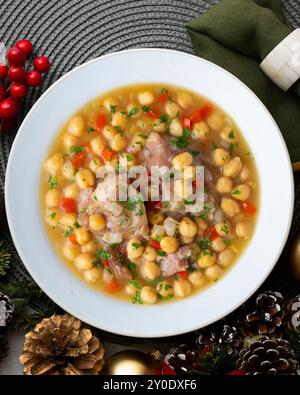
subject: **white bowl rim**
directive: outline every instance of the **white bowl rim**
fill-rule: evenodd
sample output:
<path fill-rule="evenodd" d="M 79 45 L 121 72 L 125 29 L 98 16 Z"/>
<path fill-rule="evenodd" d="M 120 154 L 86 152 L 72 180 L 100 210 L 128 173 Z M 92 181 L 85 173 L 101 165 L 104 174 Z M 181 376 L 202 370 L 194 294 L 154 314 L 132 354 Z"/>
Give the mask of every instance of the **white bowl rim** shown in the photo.
<path fill-rule="evenodd" d="M 105 331 L 112 332 L 111 328 L 106 326 L 104 321 L 97 325 L 90 317 L 86 317 L 72 311 L 70 307 L 66 306 L 64 301 L 58 300 L 56 296 L 48 290 L 45 284 L 41 284 L 32 270 L 27 258 L 21 249 L 12 219 L 12 215 L 9 197 L 10 183 L 10 176 L 13 165 L 12 159 L 21 135 L 21 130 L 24 123 L 38 107 L 41 102 L 61 83 L 81 69 L 102 59 L 117 56 L 123 53 L 148 52 L 153 52 L 172 53 L 196 59 L 208 64 L 212 67 L 219 69 L 220 72 L 225 73 L 241 85 L 257 101 L 265 111 L 266 115 L 273 124 L 274 130 L 280 139 L 289 169 L 288 180 L 290 185 L 289 196 L 289 207 L 288 218 L 285 233 L 280 245 L 281 246 L 277 246 L 277 252 L 275 260 L 266 272 L 264 277 L 258 282 L 254 286 L 243 299 L 239 299 L 235 305 L 231 305 L 227 311 L 211 320 L 204 323 L 201 327 L 209 325 L 221 319 L 236 309 L 253 295 L 263 283 L 272 271 L 280 256 L 287 240 L 293 216 L 294 200 L 294 191 L 293 172 L 289 154 L 284 139 L 276 122 L 265 105 L 261 101 L 251 89 L 235 76 L 221 67 L 207 60 L 192 54 L 170 49 L 158 48 L 137 48 L 135 49 L 130 49 L 113 52 L 90 60 L 74 68 L 61 77 L 50 86 L 38 99 L 27 114 L 19 128 L 10 151 L 6 172 L 5 183 L 5 205 L 10 232 L 17 251 L 26 269 L 34 280 L 50 299 L 67 312 L 75 316 L 84 322 Z M 140 338 L 154 338 L 174 336 L 178 335 L 199 329 L 199 324 L 184 330 L 172 330 L 159 334 L 155 332 L 151 334 L 141 334 L 124 330 L 121 328 L 112 331 L 114 333 L 125 336 L 130 336 Z"/>

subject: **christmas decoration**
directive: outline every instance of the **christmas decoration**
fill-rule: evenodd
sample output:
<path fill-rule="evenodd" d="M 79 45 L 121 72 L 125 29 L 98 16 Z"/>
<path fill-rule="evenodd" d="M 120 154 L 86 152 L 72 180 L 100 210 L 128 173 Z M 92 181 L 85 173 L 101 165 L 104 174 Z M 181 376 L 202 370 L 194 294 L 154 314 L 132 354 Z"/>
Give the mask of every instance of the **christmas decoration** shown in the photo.
<path fill-rule="evenodd" d="M 157 374 L 160 369 L 159 363 L 152 357 L 148 354 L 139 351 L 131 350 L 124 350 L 113 355 L 104 365 L 102 373 L 108 375 L 146 375 Z"/>
<path fill-rule="evenodd" d="M 296 375 L 298 364 L 295 358 L 295 353 L 289 341 L 279 338 L 270 338 L 266 336 L 262 336 L 260 339 L 253 341 L 250 345 L 249 349 L 245 349 L 240 352 L 238 361 L 237 362 L 237 368 L 243 371 L 248 375 Z"/>
<path fill-rule="evenodd" d="M 286 312 L 286 321 L 287 329 L 293 332 L 299 331 L 300 329 L 300 294 L 298 295 L 292 299 L 291 299 L 287 305 Z"/>
<path fill-rule="evenodd" d="M 0 291 L 0 326 L 6 326 L 8 322 L 12 319 L 15 307 L 11 300 L 7 295 Z"/>
<path fill-rule="evenodd" d="M 291 273 L 297 282 L 300 283 L 300 233 L 297 233 L 293 238 L 289 246 L 290 255 L 289 264 L 290 269 Z"/>
<path fill-rule="evenodd" d="M 30 332 L 25 335 L 25 340 L 22 353 L 19 359 L 23 367 L 25 375 L 95 375 L 100 373 L 104 363 L 104 348 L 99 339 L 93 335 L 91 330 L 84 326 L 81 321 L 68 314 L 63 315 L 54 315 L 49 318 L 44 319 Z"/>
<path fill-rule="evenodd" d="M 48 71 L 50 67 L 49 59 L 41 55 L 32 60 L 34 69 L 28 71 L 28 67 L 30 62 L 29 58 L 32 54 L 33 50 L 32 44 L 29 40 L 23 39 L 16 42 L 14 47 L 10 48 L 6 53 L 7 64 L 3 63 L 0 63 L 0 132 L 4 133 L 9 131 L 12 126 L 21 106 L 20 100 L 24 98 L 28 91 L 28 87 L 38 87 L 42 82 L 42 74 Z"/>
<path fill-rule="evenodd" d="M 253 308 L 250 312 L 245 315 L 244 320 L 241 325 L 241 331 L 244 336 L 251 336 L 253 337 L 259 335 L 271 335 L 277 333 L 279 333 L 282 328 L 284 312 L 283 307 L 283 296 L 278 292 L 267 291 L 260 294 L 256 297 L 255 302 Z"/>

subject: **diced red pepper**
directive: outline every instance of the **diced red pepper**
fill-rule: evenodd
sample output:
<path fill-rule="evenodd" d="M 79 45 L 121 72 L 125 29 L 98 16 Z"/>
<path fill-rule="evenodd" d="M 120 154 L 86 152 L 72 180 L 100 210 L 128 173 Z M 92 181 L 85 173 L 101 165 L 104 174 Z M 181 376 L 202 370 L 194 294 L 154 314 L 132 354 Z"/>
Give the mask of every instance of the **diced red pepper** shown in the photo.
<path fill-rule="evenodd" d="M 250 215 L 254 215 L 255 214 L 257 210 L 255 206 L 252 203 L 248 202 L 243 202 L 242 204 L 243 210 L 246 214 Z"/>
<path fill-rule="evenodd" d="M 64 198 L 61 203 L 60 206 L 61 210 L 68 213 L 73 213 L 77 211 L 77 204 L 75 199 L 71 198 Z"/>
<path fill-rule="evenodd" d="M 159 95 L 158 94 L 157 101 L 160 103 L 166 103 L 171 95 L 170 93 L 164 93 Z"/>
<path fill-rule="evenodd" d="M 156 119 L 160 118 L 160 114 L 156 111 L 152 110 L 150 110 L 146 113 L 147 115 L 147 117 L 152 119 Z"/>
<path fill-rule="evenodd" d="M 107 289 L 110 293 L 114 293 L 120 290 L 121 286 L 120 285 L 116 280 L 112 280 L 107 286 Z"/>
<path fill-rule="evenodd" d="M 192 122 L 190 118 L 184 117 L 183 116 L 182 121 L 183 127 L 186 128 L 191 129 L 192 125 Z"/>
<path fill-rule="evenodd" d="M 189 117 L 190 121 L 193 123 L 195 123 L 201 121 L 202 118 L 199 110 L 197 110 L 193 112 Z"/>
<path fill-rule="evenodd" d="M 151 238 L 149 240 L 149 245 L 153 247 L 154 249 L 158 250 L 162 247 L 160 247 L 160 242 Z"/>
<path fill-rule="evenodd" d="M 102 157 L 107 161 L 110 161 L 112 158 L 114 154 L 115 153 L 111 150 L 107 149 L 103 149 L 101 153 Z"/>
<path fill-rule="evenodd" d="M 83 144 L 82 142 L 82 145 L 87 153 L 91 153 L 92 149 L 91 151 L 91 147 L 89 143 L 88 142 L 84 142 Z"/>
<path fill-rule="evenodd" d="M 101 260 L 101 263 L 106 267 L 110 267 L 110 264 L 108 260 Z"/>
<path fill-rule="evenodd" d="M 161 373 L 159 374 L 166 375 L 176 375 L 176 373 L 167 363 L 163 362 L 161 362 Z"/>
<path fill-rule="evenodd" d="M 216 239 L 216 238 L 220 236 L 219 235 L 216 229 L 214 228 L 216 227 L 211 227 L 207 229 L 206 230 L 204 233 L 204 237 L 206 237 L 210 239 L 212 241 Z"/>
<path fill-rule="evenodd" d="M 97 115 L 96 118 L 95 123 L 96 129 L 98 132 L 102 132 L 103 129 L 107 122 L 108 118 L 106 114 L 99 114 L 101 115 Z"/>
<path fill-rule="evenodd" d="M 212 104 L 208 103 L 204 105 L 200 110 L 200 114 L 202 119 L 205 120 L 211 113 L 213 109 L 213 108 Z"/>
<path fill-rule="evenodd" d="M 72 244 L 77 245 L 78 243 L 76 237 L 77 236 L 73 233 L 70 237 L 69 239 Z"/>
<path fill-rule="evenodd" d="M 178 272 L 177 275 L 178 275 L 180 279 L 184 280 L 187 279 L 187 272 L 185 271 L 180 271 L 182 272 Z"/>
<path fill-rule="evenodd" d="M 78 168 L 83 167 L 84 164 L 86 159 L 86 156 L 84 151 L 82 151 L 78 153 L 73 155 L 71 159 L 72 163 L 74 166 L 74 167 L 78 169 Z"/>

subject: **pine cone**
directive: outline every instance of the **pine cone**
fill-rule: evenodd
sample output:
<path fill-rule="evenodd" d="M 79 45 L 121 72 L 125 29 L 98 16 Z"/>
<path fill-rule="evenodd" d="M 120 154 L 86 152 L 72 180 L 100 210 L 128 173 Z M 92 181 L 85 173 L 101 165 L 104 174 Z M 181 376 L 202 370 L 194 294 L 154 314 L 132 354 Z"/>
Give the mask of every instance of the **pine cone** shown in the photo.
<path fill-rule="evenodd" d="M 80 320 L 68 314 L 63 315 L 54 315 L 49 318 L 44 319 L 30 332 L 25 335 L 25 340 L 22 353 L 19 359 L 23 366 L 25 376 L 26 375 L 94 375 L 99 373 L 104 363 L 104 350 L 103 346 L 97 337 L 93 336 L 91 330 L 83 326 Z"/>
<path fill-rule="evenodd" d="M 277 292 L 268 291 L 258 295 L 255 301 L 255 305 L 252 312 L 249 314 L 247 314 L 242 323 L 240 329 L 244 336 L 249 336 L 254 337 L 258 335 L 265 335 L 280 334 L 282 327 L 284 314 L 283 305 L 283 297 L 281 293 Z"/>
<path fill-rule="evenodd" d="M 288 329 L 293 332 L 299 331 L 300 333 L 300 294 L 299 294 L 288 303 L 286 310 L 286 324 Z"/>
<path fill-rule="evenodd" d="M 296 375 L 298 366 L 295 357 L 295 353 L 289 341 L 279 338 L 271 338 L 263 335 L 259 340 L 255 340 L 250 346 L 249 349 L 243 349 L 239 354 L 239 358 L 237 362 L 237 369 L 244 371 L 248 375 Z"/>
<path fill-rule="evenodd" d="M 170 352 L 165 356 L 164 361 L 169 366 L 178 374 L 185 374 L 190 373 L 194 369 L 199 369 L 200 365 L 200 354 L 199 350 L 191 348 L 186 344 L 182 344 L 177 347 L 171 348 Z"/>
<path fill-rule="evenodd" d="M 201 350 L 208 345 L 210 348 L 225 349 L 230 356 L 236 356 L 239 352 L 243 345 L 243 339 L 237 327 L 229 323 L 224 323 L 224 321 L 220 321 L 216 324 L 208 327 L 200 331 L 200 334 L 197 340 L 197 343 Z"/>
<path fill-rule="evenodd" d="M 12 319 L 15 308 L 15 307 L 11 300 L 7 295 L 0 291 L 0 326 L 6 326 L 7 322 L 8 322 Z"/>

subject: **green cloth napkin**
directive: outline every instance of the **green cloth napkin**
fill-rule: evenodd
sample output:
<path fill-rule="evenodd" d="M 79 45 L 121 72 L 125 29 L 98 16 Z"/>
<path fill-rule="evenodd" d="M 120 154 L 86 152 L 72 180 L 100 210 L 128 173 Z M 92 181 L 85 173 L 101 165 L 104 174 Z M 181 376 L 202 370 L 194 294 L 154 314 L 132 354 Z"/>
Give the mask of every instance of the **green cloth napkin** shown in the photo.
<path fill-rule="evenodd" d="M 292 162 L 300 161 L 300 80 L 287 92 L 283 91 L 266 76 L 259 66 L 262 60 L 293 30 L 286 21 L 283 13 L 281 0 L 222 0 L 203 14 L 188 23 L 187 28 L 191 38 L 195 52 L 199 56 L 220 66 L 232 73 L 246 84 L 257 95 L 270 111 L 279 126 L 286 142 Z M 269 149 L 273 149 L 271 141 Z M 263 133 L 262 129 L 259 133 Z"/>

